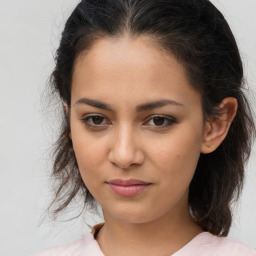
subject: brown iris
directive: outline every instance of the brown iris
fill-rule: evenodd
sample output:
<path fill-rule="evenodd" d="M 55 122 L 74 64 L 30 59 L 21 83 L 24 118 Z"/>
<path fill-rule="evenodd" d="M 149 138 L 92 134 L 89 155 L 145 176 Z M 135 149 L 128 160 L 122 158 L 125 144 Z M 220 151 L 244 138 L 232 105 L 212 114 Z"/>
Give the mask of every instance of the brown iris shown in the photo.
<path fill-rule="evenodd" d="M 153 120 L 155 125 L 156 125 L 160 126 L 164 124 L 165 119 L 162 117 L 154 117 Z"/>
<path fill-rule="evenodd" d="M 102 123 L 104 119 L 104 117 L 100 116 L 95 116 L 91 117 L 94 124 L 98 125 Z"/>

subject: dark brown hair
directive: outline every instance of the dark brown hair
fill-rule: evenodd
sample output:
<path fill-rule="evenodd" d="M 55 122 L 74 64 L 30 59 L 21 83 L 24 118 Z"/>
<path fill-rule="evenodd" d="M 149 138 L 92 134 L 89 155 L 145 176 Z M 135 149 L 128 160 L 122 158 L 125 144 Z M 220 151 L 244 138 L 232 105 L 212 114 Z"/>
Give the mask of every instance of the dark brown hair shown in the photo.
<path fill-rule="evenodd" d="M 132 38 L 146 36 L 151 39 L 155 46 L 164 51 L 175 56 L 184 66 L 190 83 L 202 96 L 202 106 L 205 117 L 218 115 L 217 107 L 225 97 L 235 97 L 238 102 L 238 110 L 226 138 L 214 152 L 209 154 L 201 154 L 190 188 L 189 197 L 189 204 L 191 213 L 198 224 L 205 230 L 217 235 L 226 236 L 229 231 L 232 219 L 231 204 L 239 195 L 243 184 L 244 174 L 244 166 L 250 154 L 252 141 L 255 133 L 255 128 L 249 104 L 243 91 L 244 82 L 243 67 L 237 45 L 229 26 L 221 13 L 207 0 L 83 0 L 77 6 L 68 19 L 66 23 L 55 59 L 56 65 L 51 77 L 51 86 L 61 100 L 69 106 L 71 99 L 71 82 L 74 63 L 78 55 L 89 50 L 97 40 L 104 38 L 120 38 L 126 33 Z M 59 137 L 56 143 L 54 158 L 53 175 L 57 183 L 55 198 L 51 206 L 55 205 L 54 214 L 60 213 L 80 192 L 85 205 L 94 206 L 94 198 L 87 189 L 81 178 L 69 134 L 70 129 L 68 116 L 63 113 L 63 120 Z"/>

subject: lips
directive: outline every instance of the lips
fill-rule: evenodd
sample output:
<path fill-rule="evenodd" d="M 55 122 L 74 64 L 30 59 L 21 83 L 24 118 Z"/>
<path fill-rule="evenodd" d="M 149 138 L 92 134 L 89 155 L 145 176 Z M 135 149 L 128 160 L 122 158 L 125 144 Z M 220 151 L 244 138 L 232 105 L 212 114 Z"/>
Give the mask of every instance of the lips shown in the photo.
<path fill-rule="evenodd" d="M 152 184 L 150 183 L 139 180 L 134 179 L 126 180 L 118 179 L 114 179 L 116 180 L 112 180 L 106 183 L 117 185 L 124 186 L 137 185 L 139 185 Z"/>
<path fill-rule="evenodd" d="M 137 195 L 149 187 L 152 183 L 145 182 L 140 180 L 133 179 L 127 180 L 116 179 L 108 182 L 106 182 L 110 189 L 120 196 L 124 196 L 128 197 L 129 196 L 133 196 Z"/>

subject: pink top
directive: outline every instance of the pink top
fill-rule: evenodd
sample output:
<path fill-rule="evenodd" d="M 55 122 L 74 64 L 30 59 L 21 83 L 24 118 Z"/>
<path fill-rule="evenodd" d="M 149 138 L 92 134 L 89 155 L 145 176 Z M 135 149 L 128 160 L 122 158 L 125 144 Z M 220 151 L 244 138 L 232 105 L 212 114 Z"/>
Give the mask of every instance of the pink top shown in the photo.
<path fill-rule="evenodd" d="M 219 237 L 215 236 L 208 232 L 204 232 L 199 234 L 195 237 L 187 244 L 182 248 L 175 253 L 169 256 L 256 256 L 256 251 L 251 248 L 243 243 L 234 240 L 226 237 Z M 91 232 L 84 237 L 71 243 L 61 246 L 57 246 L 46 250 L 33 256 L 99 256 L 104 256 L 104 255 L 94 237 L 102 226 L 104 224 L 102 223 L 94 226 Z"/>

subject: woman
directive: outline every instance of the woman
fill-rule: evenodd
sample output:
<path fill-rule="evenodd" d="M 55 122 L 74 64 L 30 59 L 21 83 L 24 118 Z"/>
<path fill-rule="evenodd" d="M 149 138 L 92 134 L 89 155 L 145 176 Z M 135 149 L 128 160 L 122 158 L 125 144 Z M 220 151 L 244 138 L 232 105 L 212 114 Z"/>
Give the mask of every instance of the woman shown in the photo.
<path fill-rule="evenodd" d="M 56 215 L 60 212 L 81 192 L 83 203 L 93 205 L 96 200 L 103 209 L 104 222 L 95 226 L 87 236 L 70 244 L 49 249 L 37 255 L 104 255 L 108 256 L 125 255 L 217 255 L 256 255 L 255 251 L 244 244 L 227 238 L 232 220 L 230 203 L 238 197 L 242 187 L 244 175 L 244 166 L 250 154 L 252 139 L 255 134 L 255 127 L 248 102 L 243 92 L 243 67 L 235 39 L 223 15 L 207 0 L 83 0 L 77 6 L 67 21 L 56 56 L 56 65 L 52 75 L 51 84 L 63 103 L 63 129 L 57 143 L 53 173 L 59 182 L 54 201 Z"/>

